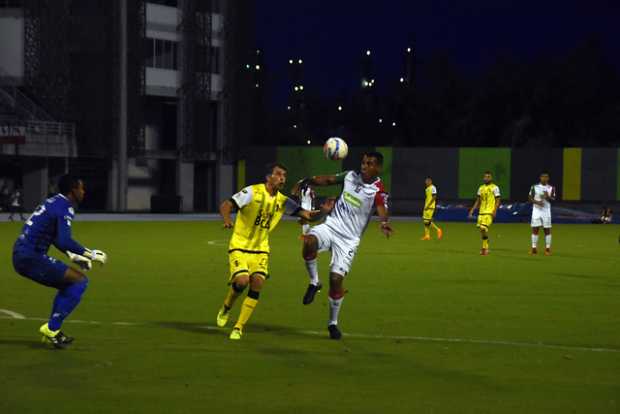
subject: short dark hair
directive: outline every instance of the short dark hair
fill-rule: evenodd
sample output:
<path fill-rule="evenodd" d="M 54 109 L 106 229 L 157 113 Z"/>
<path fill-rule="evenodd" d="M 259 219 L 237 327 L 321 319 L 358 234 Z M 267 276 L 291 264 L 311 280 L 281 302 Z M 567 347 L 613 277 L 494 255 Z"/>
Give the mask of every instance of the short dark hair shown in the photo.
<path fill-rule="evenodd" d="M 378 164 L 382 166 L 383 164 L 384 159 L 383 155 L 379 152 L 375 151 L 370 151 L 364 153 L 365 156 L 371 158 L 375 158 Z"/>
<path fill-rule="evenodd" d="M 283 169 L 286 172 L 288 172 L 288 169 L 283 164 L 276 162 L 272 163 L 266 164 L 265 169 L 265 176 L 271 175 L 272 174 L 274 169 L 277 168 Z"/>
<path fill-rule="evenodd" d="M 66 195 L 70 193 L 74 189 L 78 187 L 81 179 L 71 174 L 67 174 L 62 176 L 61 176 L 58 182 L 58 189 L 61 194 Z"/>
<path fill-rule="evenodd" d="M 488 170 L 487 169 L 484 173 L 484 175 L 488 175 L 486 174 L 491 175 L 492 175 L 492 172 Z"/>
<path fill-rule="evenodd" d="M 550 176 L 550 174 L 548 172 L 544 171 L 540 173 L 541 176 L 546 175 L 546 176 Z"/>

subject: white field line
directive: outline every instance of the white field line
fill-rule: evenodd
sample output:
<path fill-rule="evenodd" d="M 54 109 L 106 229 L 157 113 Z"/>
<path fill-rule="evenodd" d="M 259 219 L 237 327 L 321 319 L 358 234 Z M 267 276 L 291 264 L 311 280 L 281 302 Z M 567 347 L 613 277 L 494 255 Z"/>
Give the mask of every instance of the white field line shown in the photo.
<path fill-rule="evenodd" d="M 355 339 L 396 340 L 421 342 L 442 343 L 473 344 L 493 346 L 501 346 L 523 348 L 529 348 L 552 349 L 570 351 L 577 351 L 601 353 L 620 353 L 620 349 L 590 346 L 577 346 L 570 345 L 552 344 L 541 342 L 527 342 L 498 340 L 463 338 L 436 337 L 418 336 L 367 334 L 343 333 L 343 337 Z M 88 321 L 84 320 L 70 320 L 65 323 L 97 325 L 108 324 L 118 326 L 138 327 L 143 326 L 158 326 L 151 322 L 125 322 L 121 321 L 113 322 Z M 46 318 L 26 317 L 18 313 L 3 309 L 0 309 L 0 319 L 9 319 L 25 321 L 46 321 Z M 312 336 L 327 336 L 326 332 L 310 330 L 292 330 L 291 333 Z M 199 328 L 211 331 L 221 331 L 224 329 L 213 326 L 205 325 Z"/>
<path fill-rule="evenodd" d="M 27 318 L 23 315 L 13 311 L 5 309 L 0 309 L 0 314 L 4 314 L 13 319 L 25 319 Z"/>

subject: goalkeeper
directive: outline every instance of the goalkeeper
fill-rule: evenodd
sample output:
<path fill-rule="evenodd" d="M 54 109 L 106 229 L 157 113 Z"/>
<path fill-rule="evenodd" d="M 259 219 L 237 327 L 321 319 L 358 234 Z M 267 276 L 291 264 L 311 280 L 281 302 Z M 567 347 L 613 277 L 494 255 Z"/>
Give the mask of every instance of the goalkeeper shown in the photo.
<path fill-rule="evenodd" d="M 13 266 L 17 273 L 40 284 L 57 289 L 49 321 L 40 327 L 39 331 L 43 336 L 43 341 L 51 343 L 55 348 L 66 348 L 74 339 L 67 336 L 60 330 L 63 322 L 79 304 L 88 284 L 88 279 L 83 272 L 91 269 L 93 261 L 105 264 L 108 256 L 100 250 L 88 250 L 72 239 L 71 226 L 74 215 L 74 206 L 78 206 L 83 201 L 85 190 L 83 181 L 66 174 L 59 181 L 59 194 L 45 200 L 33 213 L 25 223 L 21 233 L 14 244 L 13 253 Z M 66 254 L 80 269 L 73 268 L 49 256 L 48 251 L 52 244 L 59 250 Z"/>

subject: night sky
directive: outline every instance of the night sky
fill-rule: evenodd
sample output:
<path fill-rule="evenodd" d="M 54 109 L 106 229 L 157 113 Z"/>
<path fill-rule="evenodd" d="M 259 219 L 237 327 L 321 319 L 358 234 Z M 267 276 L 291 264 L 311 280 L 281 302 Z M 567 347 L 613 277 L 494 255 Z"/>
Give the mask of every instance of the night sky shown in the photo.
<path fill-rule="evenodd" d="M 463 70 L 474 74 L 481 71 L 499 55 L 510 55 L 520 59 L 531 60 L 542 54 L 561 55 L 566 53 L 592 34 L 598 34 L 603 41 L 606 53 L 613 62 L 620 67 L 620 1 L 500 1 L 407 1 L 393 0 L 377 1 L 359 0 L 353 1 L 331 0 L 258 0 L 256 22 L 257 44 L 264 52 L 265 63 L 270 73 L 271 96 L 277 105 L 284 105 L 288 91 L 288 59 L 301 57 L 305 63 L 305 87 L 326 96 L 335 96 L 359 86 L 360 59 L 366 49 L 372 49 L 379 90 L 385 83 L 399 78 L 404 50 L 415 41 L 417 58 L 422 61 L 435 53 L 446 53 Z"/>

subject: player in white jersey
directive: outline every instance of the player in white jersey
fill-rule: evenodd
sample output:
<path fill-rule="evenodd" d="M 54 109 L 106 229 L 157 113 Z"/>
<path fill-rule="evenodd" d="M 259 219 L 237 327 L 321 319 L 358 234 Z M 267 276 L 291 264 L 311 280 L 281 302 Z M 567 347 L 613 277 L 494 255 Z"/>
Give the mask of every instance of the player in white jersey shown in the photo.
<path fill-rule="evenodd" d="M 551 202 L 555 200 L 556 193 L 554 187 L 549 184 L 550 177 L 548 173 L 542 173 L 540 176 L 540 182 L 531 187 L 528 198 L 532 205 L 532 211 L 531 224 L 532 230 L 531 241 L 532 245 L 530 254 L 534 255 L 537 254 L 537 247 L 540 227 L 542 227 L 545 235 L 545 255 L 551 255 Z"/>
<path fill-rule="evenodd" d="M 345 292 L 343 286 L 344 278 L 349 272 L 362 235 L 368 225 L 375 208 L 381 220 L 380 230 L 389 238 L 393 231 L 389 223 L 387 194 L 379 176 L 383 162 L 383 155 L 377 152 L 368 152 L 363 157 L 360 171 L 350 171 L 330 176 L 318 176 L 301 180 L 292 190 L 293 194 L 298 194 L 300 189 L 307 185 L 316 186 L 343 185 L 343 189 L 333 208 L 322 224 L 312 227 L 304 237 L 303 256 L 310 279 L 310 284 L 303 299 L 303 304 L 311 304 L 321 285 L 319 280 L 317 264 L 317 253 L 324 251 L 331 251 L 329 288 L 329 317 L 328 330 L 331 339 L 340 339 L 342 335 L 338 327 L 338 316 Z"/>

